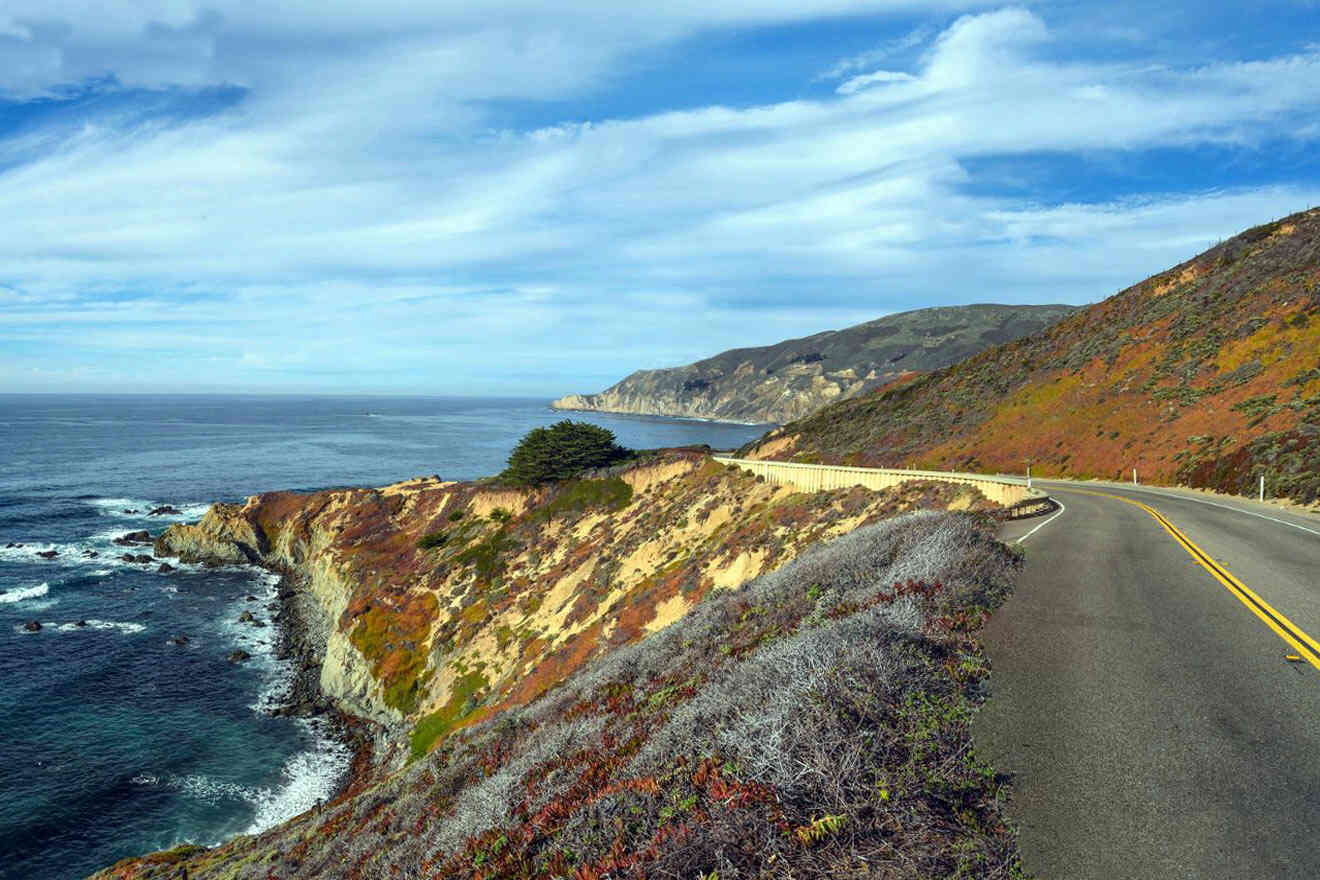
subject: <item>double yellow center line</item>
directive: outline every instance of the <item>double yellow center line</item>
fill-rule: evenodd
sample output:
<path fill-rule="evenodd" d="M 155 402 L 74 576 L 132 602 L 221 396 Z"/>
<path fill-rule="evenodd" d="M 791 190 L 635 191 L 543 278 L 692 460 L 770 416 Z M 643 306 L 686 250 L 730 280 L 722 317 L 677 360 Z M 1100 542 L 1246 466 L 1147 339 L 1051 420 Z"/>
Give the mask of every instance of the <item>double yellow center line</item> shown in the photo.
<path fill-rule="evenodd" d="M 1106 497 L 1139 507 L 1153 517 L 1193 558 L 1282 639 L 1297 652 L 1298 656 L 1320 671 L 1320 645 L 1299 627 L 1278 611 L 1195 544 L 1159 511 L 1139 501 L 1110 493 L 1078 489 L 1054 489 L 1060 491 Z"/>

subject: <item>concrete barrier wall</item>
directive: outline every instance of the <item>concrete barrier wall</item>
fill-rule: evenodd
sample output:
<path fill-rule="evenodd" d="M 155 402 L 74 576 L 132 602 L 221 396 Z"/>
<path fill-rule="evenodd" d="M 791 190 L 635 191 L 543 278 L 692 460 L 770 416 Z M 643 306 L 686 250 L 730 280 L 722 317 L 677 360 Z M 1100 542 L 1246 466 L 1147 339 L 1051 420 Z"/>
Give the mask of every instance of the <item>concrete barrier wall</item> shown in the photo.
<path fill-rule="evenodd" d="M 811 492 L 830 489 L 848 488 L 857 485 L 872 489 L 885 489 L 911 480 L 929 480 L 974 486 L 990 500 L 1007 507 L 1027 501 L 1047 499 L 1047 494 L 1012 479 L 962 473 L 852 467 L 752 460 L 715 456 L 719 463 L 735 465 L 774 483 L 790 485 L 802 491 Z"/>

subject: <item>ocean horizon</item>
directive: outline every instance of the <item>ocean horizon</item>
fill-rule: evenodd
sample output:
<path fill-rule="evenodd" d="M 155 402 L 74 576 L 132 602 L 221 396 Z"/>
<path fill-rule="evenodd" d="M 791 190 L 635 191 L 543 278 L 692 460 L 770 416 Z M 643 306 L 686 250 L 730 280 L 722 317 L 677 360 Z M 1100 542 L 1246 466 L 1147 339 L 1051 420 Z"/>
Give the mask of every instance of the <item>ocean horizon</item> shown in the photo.
<path fill-rule="evenodd" d="M 495 474 L 525 431 L 568 418 L 609 427 L 625 447 L 646 448 L 702 444 L 731 449 L 761 434 L 765 427 L 703 421 L 551 410 L 547 398 L 249 394 L 92 394 L 0 393 L 0 674 L 0 711 L 6 719 L 0 752 L 0 877 L 30 880 L 82 877 L 119 859 L 185 842 L 212 845 L 237 834 L 261 831 L 335 794 L 351 756 L 339 734 L 323 719 L 274 716 L 294 676 L 290 661 L 278 657 L 274 575 L 254 568 L 221 568 L 125 559 L 152 553 L 149 545 L 123 546 L 115 540 L 145 529 L 153 537 L 171 523 L 197 520 L 214 501 L 236 502 L 256 492 L 384 485 L 424 474 L 464 480 Z M 245 662 L 229 662 L 238 649 L 251 655 Z M 246 610 L 263 626 L 238 621 Z"/>

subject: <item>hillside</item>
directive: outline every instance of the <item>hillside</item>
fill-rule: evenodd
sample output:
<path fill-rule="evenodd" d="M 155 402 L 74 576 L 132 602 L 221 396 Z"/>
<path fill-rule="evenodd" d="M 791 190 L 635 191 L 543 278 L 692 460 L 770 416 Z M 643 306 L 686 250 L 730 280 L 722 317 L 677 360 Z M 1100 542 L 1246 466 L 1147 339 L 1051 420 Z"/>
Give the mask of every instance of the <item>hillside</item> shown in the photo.
<path fill-rule="evenodd" d="M 1233 493 L 1252 493 L 1262 473 L 1268 493 L 1310 503 L 1320 498 L 1320 209 L 1255 228 L 1031 336 L 990 349 L 957 364 L 830 407 L 768 434 L 745 452 L 754 457 L 871 465 L 1021 473 L 1029 460 L 1034 474 L 1128 479 L 1134 467 L 1143 481 L 1185 484 Z"/>
<path fill-rule="evenodd" d="M 303 664 L 330 705 L 353 716 L 364 733 L 351 785 L 341 798 L 263 833 L 210 849 L 188 846 L 122 862 L 98 876 L 215 878 L 643 876 L 655 866 L 678 876 L 749 876 L 769 856 L 788 866 L 846 869 L 860 859 L 933 873 L 1015 863 L 1015 841 L 1000 815 L 999 782 L 971 756 L 966 726 L 985 668 L 971 634 L 1009 588 L 1016 562 L 975 514 L 942 512 L 989 507 L 974 489 L 916 482 L 883 492 L 854 489 L 806 494 L 762 481 L 696 453 L 675 451 L 542 490 L 420 479 L 380 489 L 258 495 L 243 505 L 215 505 L 198 524 L 173 526 L 156 542 L 156 555 L 220 564 L 253 562 L 285 573 L 281 626 L 299 619 Z M 786 773 L 789 759 L 815 762 L 811 773 Z"/>
<path fill-rule="evenodd" d="M 987 348 L 1040 330 L 1074 311 L 1074 307 L 1058 305 L 1036 306 L 972 305 L 922 309 L 888 316 L 842 330 L 825 332 L 764 347 L 734 349 L 683 367 L 637 371 L 599 394 L 569 395 L 551 403 L 555 409 L 617 412 L 760 423 L 781 423 L 810 414 L 833 401 L 854 397 L 907 373 L 929 371 L 952 364 Z"/>

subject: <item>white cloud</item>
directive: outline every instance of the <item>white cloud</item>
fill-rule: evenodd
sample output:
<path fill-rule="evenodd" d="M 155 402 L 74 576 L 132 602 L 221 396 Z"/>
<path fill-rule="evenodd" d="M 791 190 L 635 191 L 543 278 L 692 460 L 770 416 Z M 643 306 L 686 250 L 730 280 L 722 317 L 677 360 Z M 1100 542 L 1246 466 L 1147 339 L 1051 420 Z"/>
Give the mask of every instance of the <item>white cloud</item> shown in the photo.
<path fill-rule="evenodd" d="M 98 119 L 70 132 L 38 129 L 0 143 L 0 377 L 18 375 L 32 347 L 45 342 L 53 359 L 88 343 L 129 360 L 167 351 L 179 358 L 209 358 L 216 376 L 273 382 L 300 369 L 445 377 L 451 391 L 499 381 L 499 369 L 541 372 L 545 391 L 592 388 L 581 381 L 864 320 L 887 311 L 948 301 L 1089 301 L 1187 257 L 1213 240 L 1320 198 L 1301 184 L 1246 192 L 1212 180 L 1204 191 L 1090 205 L 1040 205 L 968 191 L 970 159 L 1037 151 L 1078 152 L 1317 137 L 1320 52 L 1180 68 L 1148 62 L 1065 62 L 1043 18 L 1018 8 L 959 18 L 938 36 L 908 74 L 849 65 L 837 96 L 742 107 L 713 105 L 628 118 L 573 121 L 524 131 L 491 125 L 484 100 L 557 98 L 591 89 L 642 43 L 643 24 L 674 35 L 709 25 L 694 3 L 644 11 L 627 36 L 598 41 L 528 5 L 499 7 L 525 20 L 499 29 L 464 8 L 451 12 L 442 35 L 402 4 L 368 15 L 331 9 L 322 23 L 298 20 L 319 50 L 289 50 L 292 26 L 222 5 L 210 19 L 195 6 L 166 4 L 65 34 L 61 76 L 113 62 L 158 21 L 155 39 L 179 48 L 122 68 L 149 81 L 244 81 L 253 91 L 237 106 L 206 118 L 174 123 Z M 719 21 L 793 20 L 802 4 L 748 4 L 719 9 Z M 238 24 L 263 40 L 229 48 L 223 34 Z M 367 37 L 337 53 L 327 49 L 355 28 Z"/>
<path fill-rule="evenodd" d="M 912 82 L 916 79 L 909 73 L 879 70 L 867 74 L 851 77 L 836 88 L 836 93 L 842 95 L 850 95 L 870 86 L 880 84 Z"/>

